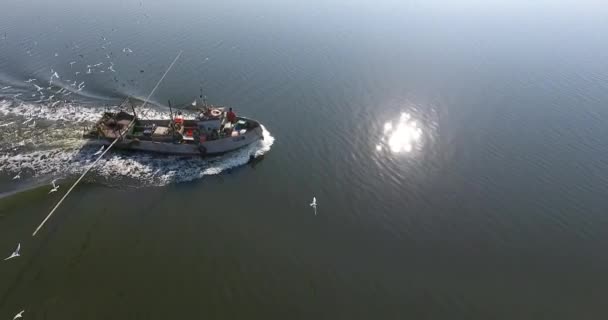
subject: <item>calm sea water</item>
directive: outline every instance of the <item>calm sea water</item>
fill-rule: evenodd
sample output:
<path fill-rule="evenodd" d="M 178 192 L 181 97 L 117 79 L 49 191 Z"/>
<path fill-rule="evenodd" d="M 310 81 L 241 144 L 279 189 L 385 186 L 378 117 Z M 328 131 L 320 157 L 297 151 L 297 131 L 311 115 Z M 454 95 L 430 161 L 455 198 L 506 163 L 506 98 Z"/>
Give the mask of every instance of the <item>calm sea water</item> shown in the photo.
<path fill-rule="evenodd" d="M 268 1 L 40 1 L 4 0 L 0 26 L 0 254 L 8 256 L 21 242 L 21 257 L 0 263 L 0 317 L 9 319 L 24 309 L 24 319 L 603 319 L 607 316 L 608 224 L 608 48 L 606 40 L 608 8 L 603 2 L 499 1 L 324 1 L 302 2 Z M 151 99 L 159 106 L 146 109 L 149 116 L 168 116 L 167 99 L 181 106 L 192 102 L 201 88 L 211 103 L 233 106 L 238 113 L 260 120 L 267 130 L 264 142 L 222 157 L 202 160 L 110 152 L 66 201 L 38 236 L 30 237 L 34 229 L 93 158 L 97 150 L 81 146 L 80 131 L 106 109 L 117 106 L 126 96 L 145 98 L 181 49 L 183 54 Z M 58 179 L 59 192 L 48 194 L 52 179 Z M 318 201 L 317 215 L 309 205 L 314 195 Z M 246 163 L 251 153 L 260 155 L 255 163 Z"/>

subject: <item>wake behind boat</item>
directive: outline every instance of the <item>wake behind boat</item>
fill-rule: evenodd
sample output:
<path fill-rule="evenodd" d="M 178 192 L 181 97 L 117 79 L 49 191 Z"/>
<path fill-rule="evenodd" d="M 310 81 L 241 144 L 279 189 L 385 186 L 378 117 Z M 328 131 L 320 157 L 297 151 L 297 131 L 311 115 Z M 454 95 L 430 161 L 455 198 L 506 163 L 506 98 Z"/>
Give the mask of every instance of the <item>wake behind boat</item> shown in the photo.
<path fill-rule="evenodd" d="M 174 155 L 203 156 L 229 152 L 263 139 L 263 130 L 259 122 L 243 117 L 237 117 L 232 111 L 231 107 L 227 112 L 224 107 L 205 106 L 199 109 L 200 113 L 196 119 L 190 120 L 184 120 L 180 113 L 171 119 L 161 119 L 143 120 L 138 118 L 133 108 L 133 115 L 124 111 L 116 112 L 105 112 L 92 129 L 84 134 L 84 138 L 89 140 L 89 144 L 109 145 L 116 139 L 115 147 L 121 149 Z"/>

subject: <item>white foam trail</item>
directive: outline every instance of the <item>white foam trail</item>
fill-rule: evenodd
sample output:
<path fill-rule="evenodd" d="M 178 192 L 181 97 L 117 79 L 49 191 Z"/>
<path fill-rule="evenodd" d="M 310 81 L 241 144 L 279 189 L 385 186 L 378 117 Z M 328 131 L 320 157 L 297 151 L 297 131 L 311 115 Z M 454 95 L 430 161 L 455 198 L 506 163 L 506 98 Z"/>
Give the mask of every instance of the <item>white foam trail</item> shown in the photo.
<path fill-rule="evenodd" d="M 0 174 L 7 173 L 15 174 L 24 168 L 30 168 L 34 178 L 49 175 L 56 176 L 65 176 L 79 174 L 95 159 L 99 146 L 85 146 L 85 141 L 80 138 L 82 132 L 80 127 L 84 122 L 89 123 L 96 121 L 107 108 L 95 107 L 85 107 L 68 103 L 64 103 L 53 110 L 49 104 L 29 104 L 23 103 L 16 105 L 9 101 L 0 100 L 0 114 L 25 117 L 33 114 L 42 122 L 56 121 L 65 120 L 62 125 L 68 125 L 64 128 L 52 123 L 51 127 L 31 129 L 27 131 L 28 135 L 0 139 Z M 269 151 L 274 142 L 274 137 L 263 127 L 264 139 L 238 150 L 218 157 L 201 159 L 196 157 L 161 156 L 139 153 L 113 152 L 106 155 L 92 171 L 97 177 L 103 177 L 99 181 L 103 183 L 127 185 L 135 187 L 140 186 L 160 186 L 172 183 L 196 180 L 208 175 L 214 175 L 248 163 L 251 155 L 258 157 Z M 169 118 L 169 112 L 153 109 L 137 110 L 138 114 L 145 114 L 145 118 Z M 185 118 L 194 118 L 196 114 L 184 112 Z"/>
<path fill-rule="evenodd" d="M 173 156 L 161 156 L 136 153 L 109 153 L 106 158 L 100 160 L 97 167 L 92 170 L 94 174 L 106 178 L 110 183 L 120 181 L 124 184 L 134 186 L 161 186 L 166 184 L 196 180 L 208 175 L 216 175 L 226 170 L 247 164 L 251 155 L 258 157 L 269 151 L 275 140 L 267 130 L 263 127 L 264 140 L 227 154 L 217 157 L 204 159 Z M 95 158 L 97 147 L 78 145 L 74 139 L 75 147 L 35 151 L 27 153 L 0 156 L 0 171 L 11 172 L 17 172 L 25 167 L 31 169 L 38 176 L 52 175 L 57 176 L 63 176 L 81 173 Z"/>

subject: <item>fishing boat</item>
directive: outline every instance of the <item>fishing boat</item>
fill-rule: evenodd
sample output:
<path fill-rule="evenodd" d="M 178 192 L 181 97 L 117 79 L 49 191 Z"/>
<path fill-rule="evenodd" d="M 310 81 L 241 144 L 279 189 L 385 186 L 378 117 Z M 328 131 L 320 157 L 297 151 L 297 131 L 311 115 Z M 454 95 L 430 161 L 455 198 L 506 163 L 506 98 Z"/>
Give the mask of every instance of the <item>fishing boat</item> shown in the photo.
<path fill-rule="evenodd" d="M 105 112 L 92 128 L 86 131 L 83 136 L 91 144 L 104 145 L 108 146 L 114 143 L 114 147 L 119 149 L 172 155 L 195 156 L 205 156 L 226 153 L 243 147 L 263 139 L 263 129 L 258 121 L 243 117 L 236 117 L 228 122 L 228 114 L 224 107 L 207 106 L 205 102 L 205 107 L 197 108 L 200 114 L 194 119 L 182 119 L 181 113 L 175 116 L 171 113 L 171 119 L 159 119 L 145 120 L 138 118 L 133 107 L 133 115 L 125 111 L 111 112 Z"/>

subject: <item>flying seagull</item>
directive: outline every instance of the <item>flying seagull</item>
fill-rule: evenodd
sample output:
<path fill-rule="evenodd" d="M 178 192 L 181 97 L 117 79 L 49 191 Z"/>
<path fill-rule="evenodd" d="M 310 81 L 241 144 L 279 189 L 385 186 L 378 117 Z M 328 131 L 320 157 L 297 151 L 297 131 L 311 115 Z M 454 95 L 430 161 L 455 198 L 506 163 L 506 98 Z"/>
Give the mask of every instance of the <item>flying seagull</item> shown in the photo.
<path fill-rule="evenodd" d="M 12 86 L 7 86 L 0 89 L 0 90 L 4 90 L 12 88 L 10 87 Z"/>
<path fill-rule="evenodd" d="M 94 155 L 98 155 L 102 153 L 104 149 L 105 146 L 102 145 L 102 146 L 98 151 L 94 153 Z"/>
<path fill-rule="evenodd" d="M 14 316 L 13 320 L 15 320 L 21 318 L 22 318 L 22 314 L 24 313 L 24 310 L 21 311 L 17 314 Z"/>
<path fill-rule="evenodd" d="M 49 194 L 53 192 L 56 192 L 58 190 L 59 186 L 60 185 L 56 185 L 55 182 L 58 179 L 56 179 L 52 181 L 53 190 L 52 188 L 49 192 Z"/>
<path fill-rule="evenodd" d="M 310 205 L 314 210 L 316 216 L 317 214 L 317 206 L 316 197 L 313 197 L 312 203 L 310 203 Z"/>
<path fill-rule="evenodd" d="M 11 179 L 14 180 L 16 180 L 22 178 L 20 177 L 21 171 L 19 171 L 19 173 Z"/>
<path fill-rule="evenodd" d="M 15 251 L 8 257 L 4 259 L 4 261 L 14 258 L 19 257 L 20 255 L 19 250 L 20 252 L 20 243 L 19 243 Z"/>

